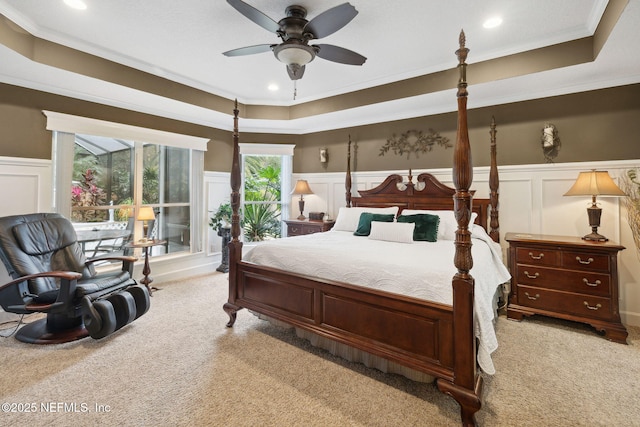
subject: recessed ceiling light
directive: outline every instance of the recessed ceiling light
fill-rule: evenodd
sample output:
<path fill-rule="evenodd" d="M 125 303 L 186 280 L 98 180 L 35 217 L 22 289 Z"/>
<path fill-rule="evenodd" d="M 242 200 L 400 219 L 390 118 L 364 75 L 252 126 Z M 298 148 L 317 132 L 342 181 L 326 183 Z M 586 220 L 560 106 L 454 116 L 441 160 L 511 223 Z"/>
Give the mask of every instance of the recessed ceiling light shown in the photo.
<path fill-rule="evenodd" d="M 487 29 L 489 29 L 497 27 L 502 24 L 502 18 L 497 16 L 488 19 L 483 23 L 483 27 Z"/>
<path fill-rule="evenodd" d="M 279 90 L 279 88 L 277 84 L 276 84 L 273 83 L 268 85 L 268 90 L 274 92 Z"/>
<path fill-rule="evenodd" d="M 86 3 L 82 0 L 64 0 L 64 3 L 68 6 L 72 8 L 80 10 L 84 10 L 88 8 L 87 7 Z"/>

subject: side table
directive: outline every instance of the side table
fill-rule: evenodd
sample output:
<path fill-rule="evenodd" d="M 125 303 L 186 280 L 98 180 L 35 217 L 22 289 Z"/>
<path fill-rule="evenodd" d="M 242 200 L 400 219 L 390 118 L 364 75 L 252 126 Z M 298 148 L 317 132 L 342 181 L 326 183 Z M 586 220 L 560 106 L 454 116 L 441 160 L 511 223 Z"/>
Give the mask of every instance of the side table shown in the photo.
<path fill-rule="evenodd" d="M 166 240 L 149 239 L 128 243 L 127 246 L 133 248 L 142 248 L 144 255 L 144 266 L 142 272 L 144 276 L 140 281 L 140 283 L 144 284 L 148 290 L 151 297 L 154 290 L 159 290 L 159 288 L 150 286 L 153 280 L 153 279 L 150 275 L 151 272 L 149 262 L 149 248 L 153 246 L 166 244 Z"/>
<path fill-rule="evenodd" d="M 511 293 L 506 313 L 509 319 L 522 320 L 524 316 L 536 314 L 555 317 L 578 322 L 586 323 L 603 332 L 607 339 L 625 344 L 628 333 L 620 318 L 617 259 L 617 253 L 626 248 L 613 242 L 593 242 L 583 240 L 579 237 L 529 234 L 507 233 L 505 239 L 509 244 L 509 266 L 512 277 Z"/>

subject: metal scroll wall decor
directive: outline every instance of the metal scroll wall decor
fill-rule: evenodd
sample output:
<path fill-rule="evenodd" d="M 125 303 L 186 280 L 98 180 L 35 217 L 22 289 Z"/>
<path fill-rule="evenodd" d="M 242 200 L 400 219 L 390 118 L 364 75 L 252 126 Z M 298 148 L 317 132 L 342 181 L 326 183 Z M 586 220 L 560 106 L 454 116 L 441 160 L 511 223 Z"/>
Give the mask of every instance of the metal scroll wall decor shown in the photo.
<path fill-rule="evenodd" d="M 415 130 L 410 130 L 402 134 L 398 138 L 395 134 L 381 147 L 379 156 L 383 156 L 389 152 L 392 152 L 397 155 L 407 155 L 408 160 L 413 153 L 418 158 L 421 153 L 423 154 L 431 151 L 436 144 L 445 148 L 449 148 L 453 147 L 448 138 L 442 136 L 437 132 L 430 128 L 427 133 Z"/>

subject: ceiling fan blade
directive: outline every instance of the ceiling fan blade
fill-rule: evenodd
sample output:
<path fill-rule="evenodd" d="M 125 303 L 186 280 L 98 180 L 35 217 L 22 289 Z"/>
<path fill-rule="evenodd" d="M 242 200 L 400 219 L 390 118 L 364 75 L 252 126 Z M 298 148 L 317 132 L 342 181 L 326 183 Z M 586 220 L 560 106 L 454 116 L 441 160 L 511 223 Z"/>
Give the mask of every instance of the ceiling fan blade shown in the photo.
<path fill-rule="evenodd" d="M 344 3 L 342 4 L 327 10 L 315 17 L 306 24 L 304 31 L 312 33 L 317 38 L 323 38 L 339 30 L 349 23 L 359 12 L 349 3 Z"/>
<path fill-rule="evenodd" d="M 291 80 L 298 80 L 302 78 L 304 74 L 305 70 L 305 66 L 303 64 L 302 66 L 295 64 L 291 64 L 293 65 L 288 65 L 286 66 L 287 72 Z"/>
<path fill-rule="evenodd" d="M 316 55 L 321 58 L 330 61 L 350 65 L 363 65 L 367 58 L 355 52 L 338 46 L 327 44 L 314 45 L 314 47 L 320 48 Z"/>
<path fill-rule="evenodd" d="M 250 5 L 240 0 L 227 0 L 227 2 L 239 12 L 250 20 L 269 31 L 275 33 L 279 31 L 280 27 L 278 23 L 257 9 Z"/>
<path fill-rule="evenodd" d="M 239 48 L 223 52 L 223 55 L 231 57 L 235 56 L 239 56 L 256 54 L 271 51 L 271 44 L 262 44 L 260 45 L 256 45 Z"/>

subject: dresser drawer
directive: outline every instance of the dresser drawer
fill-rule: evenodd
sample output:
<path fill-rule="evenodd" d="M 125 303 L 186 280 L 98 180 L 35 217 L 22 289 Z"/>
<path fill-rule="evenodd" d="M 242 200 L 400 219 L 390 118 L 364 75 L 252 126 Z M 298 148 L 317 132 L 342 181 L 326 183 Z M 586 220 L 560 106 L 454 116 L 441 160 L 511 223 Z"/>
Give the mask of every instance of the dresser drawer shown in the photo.
<path fill-rule="evenodd" d="M 520 247 L 516 249 L 516 263 L 523 264 L 535 265 L 556 266 L 560 265 L 561 260 L 558 251 L 553 249 L 543 248 L 544 249 L 538 248 Z"/>
<path fill-rule="evenodd" d="M 610 269 L 609 258 L 606 254 L 596 254 L 581 252 L 573 252 L 567 251 L 562 253 L 562 262 L 564 267 L 570 269 L 601 271 L 609 272 Z"/>
<path fill-rule="evenodd" d="M 611 299 L 596 296 L 575 294 L 552 290 L 528 286 L 518 285 L 518 302 L 520 305 L 538 309 L 567 314 L 580 317 L 598 319 L 610 319 L 612 315 L 611 308 Z"/>
<path fill-rule="evenodd" d="M 611 296 L 611 277 L 607 274 L 585 271 L 566 270 L 526 265 L 518 265 L 515 276 L 518 284 L 566 291 L 570 292 L 607 297 Z"/>

